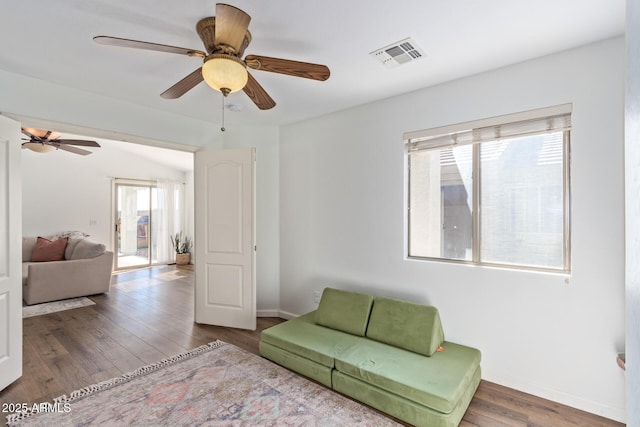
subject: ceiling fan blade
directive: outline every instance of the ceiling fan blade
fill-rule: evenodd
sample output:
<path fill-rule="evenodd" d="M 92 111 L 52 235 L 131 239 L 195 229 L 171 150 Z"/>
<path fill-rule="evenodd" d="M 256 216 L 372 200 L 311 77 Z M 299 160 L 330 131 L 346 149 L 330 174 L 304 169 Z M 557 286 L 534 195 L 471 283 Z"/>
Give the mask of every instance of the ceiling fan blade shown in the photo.
<path fill-rule="evenodd" d="M 207 55 L 203 52 L 195 49 L 191 49 L 160 44 L 114 37 L 106 36 L 96 36 L 92 39 L 98 44 L 121 47 L 134 48 L 146 50 L 156 51 L 195 56 L 203 58 Z"/>
<path fill-rule="evenodd" d="M 200 67 L 166 90 L 160 95 L 162 98 L 169 99 L 175 99 L 180 97 L 190 90 L 198 84 L 203 81 L 202 71 L 202 67 Z"/>
<path fill-rule="evenodd" d="M 46 133 L 46 131 L 38 130 L 40 129 L 22 127 L 21 129 L 24 134 L 31 138 L 35 137 L 39 138 L 43 137 Z M 38 136 L 41 132 L 42 134 L 43 135 L 39 136 Z"/>
<path fill-rule="evenodd" d="M 61 135 L 57 132 L 52 131 L 33 128 L 28 128 L 22 127 L 22 133 L 23 133 L 31 138 L 39 141 L 43 140 L 56 139 Z"/>
<path fill-rule="evenodd" d="M 247 95 L 256 105 L 259 109 L 263 110 L 267 110 L 273 108 L 276 104 L 274 100 L 270 97 L 261 85 L 257 82 L 249 72 L 248 77 L 248 81 L 243 90 Z"/>
<path fill-rule="evenodd" d="M 251 17 L 240 9 L 223 3 L 216 4 L 215 27 L 215 41 L 216 45 L 225 45 L 231 47 L 236 54 L 242 50 L 245 37 Z"/>
<path fill-rule="evenodd" d="M 88 140 L 65 139 L 57 139 L 53 140 L 50 140 L 51 143 L 82 146 L 90 147 L 94 147 L 99 148 L 100 146 L 96 141 Z"/>
<path fill-rule="evenodd" d="M 61 150 L 67 151 L 73 153 L 81 155 L 87 155 L 93 153 L 90 151 L 86 150 L 69 145 L 63 145 L 55 143 L 53 143 L 49 145 L 52 145 Z"/>
<path fill-rule="evenodd" d="M 252 69 L 271 72 L 316 80 L 324 81 L 328 79 L 330 75 L 330 71 L 328 67 L 324 65 L 269 57 L 254 55 L 248 55 L 245 59 L 246 65 Z"/>

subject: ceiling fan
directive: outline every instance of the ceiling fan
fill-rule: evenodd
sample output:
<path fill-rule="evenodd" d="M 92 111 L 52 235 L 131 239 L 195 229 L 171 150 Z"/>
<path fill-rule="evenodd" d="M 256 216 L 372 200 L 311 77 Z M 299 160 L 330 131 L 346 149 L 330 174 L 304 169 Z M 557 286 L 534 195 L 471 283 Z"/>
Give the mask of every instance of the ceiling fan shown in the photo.
<path fill-rule="evenodd" d="M 75 146 L 95 147 L 99 148 L 100 146 L 97 142 L 88 140 L 64 139 L 59 139 L 60 134 L 56 132 L 31 128 L 23 128 L 21 132 L 29 138 L 22 138 L 27 142 L 22 143 L 22 147 L 36 152 L 43 153 L 53 151 L 59 149 L 81 155 L 87 155 L 92 153 L 92 152 Z"/>
<path fill-rule="evenodd" d="M 226 96 L 230 93 L 243 90 L 259 109 L 265 110 L 273 108 L 276 104 L 259 83 L 248 73 L 247 68 L 322 81 L 328 79 L 330 75 L 329 67 L 323 65 L 256 55 L 249 55 L 242 57 L 252 38 L 248 28 L 251 17 L 242 10 L 227 4 L 217 3 L 215 16 L 201 19 L 196 26 L 196 31 L 204 44 L 206 52 L 199 50 L 107 36 L 96 36 L 93 40 L 99 44 L 173 53 L 202 58 L 203 65 L 163 92 L 160 97 L 171 99 L 178 98 L 204 80 L 211 87 Z"/>

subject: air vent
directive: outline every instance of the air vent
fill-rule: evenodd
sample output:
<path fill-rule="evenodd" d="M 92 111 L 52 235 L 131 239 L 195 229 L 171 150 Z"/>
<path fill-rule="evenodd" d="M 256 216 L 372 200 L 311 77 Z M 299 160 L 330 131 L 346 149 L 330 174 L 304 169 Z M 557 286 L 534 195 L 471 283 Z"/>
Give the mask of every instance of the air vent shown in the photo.
<path fill-rule="evenodd" d="M 370 55 L 380 61 L 388 68 L 393 68 L 421 58 L 425 56 L 424 52 L 410 37 L 380 49 L 371 52 Z"/>

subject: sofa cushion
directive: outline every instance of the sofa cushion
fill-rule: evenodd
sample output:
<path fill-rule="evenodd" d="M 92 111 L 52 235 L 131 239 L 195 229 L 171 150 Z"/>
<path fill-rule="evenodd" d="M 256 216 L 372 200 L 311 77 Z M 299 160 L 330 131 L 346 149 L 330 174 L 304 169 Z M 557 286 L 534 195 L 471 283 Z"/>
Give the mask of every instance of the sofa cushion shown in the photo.
<path fill-rule="evenodd" d="M 22 240 L 22 260 L 23 262 L 27 262 L 31 260 L 31 256 L 37 240 L 37 238 L 35 237 L 29 236 L 31 237 L 23 237 Z"/>
<path fill-rule="evenodd" d="M 72 253 L 69 259 L 85 259 L 98 257 L 104 253 L 107 247 L 104 244 L 98 243 L 85 239 L 81 239 L 76 243 Z"/>
<path fill-rule="evenodd" d="M 68 242 L 68 238 L 63 238 L 52 241 L 42 237 L 38 237 L 31 256 L 31 261 L 36 262 L 57 261 L 64 260 L 65 250 Z"/>
<path fill-rule="evenodd" d="M 75 238 L 82 239 L 90 236 L 87 234 L 81 231 L 71 230 L 67 231 L 59 232 L 46 237 L 50 240 L 56 240 L 65 237 L 72 239 L 70 238 Z"/>
<path fill-rule="evenodd" d="M 65 259 L 68 260 L 70 259 L 77 244 L 82 239 L 78 238 L 69 238 L 66 249 L 65 250 Z"/>
<path fill-rule="evenodd" d="M 334 329 L 360 336 L 364 336 L 365 334 L 373 301 L 373 297 L 369 295 L 330 288 L 325 288 L 315 315 L 315 323 Z"/>
<path fill-rule="evenodd" d="M 311 312 L 261 331 L 261 341 L 272 345 L 330 368 L 334 368 L 334 359 L 335 355 L 343 353 L 346 349 L 363 339 L 344 332 L 318 325 L 313 321 L 318 312 Z"/>
<path fill-rule="evenodd" d="M 480 383 L 481 370 L 479 366 L 476 372 L 454 409 L 448 413 L 444 413 L 406 399 L 401 396 L 371 385 L 351 376 L 336 370 L 332 370 L 332 387 L 335 391 L 344 394 L 381 411 L 404 421 L 409 425 L 427 427 L 458 427 Z"/>
<path fill-rule="evenodd" d="M 372 339 L 411 351 L 428 356 L 432 356 L 444 340 L 444 334 L 438 310 L 434 307 L 381 297 L 377 297 L 374 301 L 373 307 L 366 334 L 367 337 Z"/>
<path fill-rule="evenodd" d="M 465 393 L 477 372 L 480 362 L 480 353 L 477 349 L 447 342 L 443 342 L 443 351 L 428 357 L 372 340 L 362 339 L 357 346 L 353 346 L 335 358 L 335 368 L 343 373 L 427 407 L 443 413 L 451 413 Z"/>
<path fill-rule="evenodd" d="M 23 287 L 27 285 L 28 277 L 28 271 L 30 263 L 31 262 L 23 262 L 22 265 L 22 283 Z"/>

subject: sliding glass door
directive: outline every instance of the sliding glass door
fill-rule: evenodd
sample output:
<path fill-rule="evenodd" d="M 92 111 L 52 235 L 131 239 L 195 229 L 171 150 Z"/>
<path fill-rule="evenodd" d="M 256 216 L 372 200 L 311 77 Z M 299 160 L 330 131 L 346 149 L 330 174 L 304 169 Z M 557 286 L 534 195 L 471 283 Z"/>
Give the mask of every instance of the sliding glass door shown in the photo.
<path fill-rule="evenodd" d="M 115 228 L 114 245 L 117 249 L 116 269 L 138 268 L 158 264 L 169 264 L 175 262 L 175 252 L 171 243 L 171 236 L 185 229 L 185 207 L 184 184 L 179 182 L 159 181 L 142 181 L 119 178 L 115 178 L 114 183 L 114 208 Z"/>
<path fill-rule="evenodd" d="M 116 220 L 115 233 L 115 241 L 117 250 L 116 269 L 143 267 L 157 263 L 156 248 L 154 241 L 153 230 L 154 212 L 157 208 L 157 190 L 155 184 L 148 183 L 132 184 L 115 183 L 115 216 Z"/>

